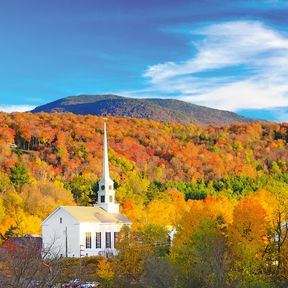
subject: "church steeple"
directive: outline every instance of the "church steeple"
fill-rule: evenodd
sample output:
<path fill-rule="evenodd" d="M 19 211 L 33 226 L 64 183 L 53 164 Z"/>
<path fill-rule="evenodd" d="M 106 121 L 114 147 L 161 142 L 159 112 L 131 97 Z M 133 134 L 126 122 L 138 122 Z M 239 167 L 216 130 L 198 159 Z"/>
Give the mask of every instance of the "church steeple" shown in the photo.
<path fill-rule="evenodd" d="M 110 179 L 109 170 L 108 152 L 107 137 L 106 126 L 106 122 L 104 122 L 104 135 L 103 152 L 103 172 L 102 179 Z"/>
<path fill-rule="evenodd" d="M 109 168 L 108 151 L 107 136 L 106 127 L 106 123 L 104 123 L 104 130 L 103 151 L 103 166 L 102 177 L 100 181 L 99 180 L 98 202 L 95 206 L 101 207 L 103 209 L 110 213 L 119 213 L 119 204 L 115 204 L 115 198 L 114 183 L 112 179 L 110 177 Z"/>

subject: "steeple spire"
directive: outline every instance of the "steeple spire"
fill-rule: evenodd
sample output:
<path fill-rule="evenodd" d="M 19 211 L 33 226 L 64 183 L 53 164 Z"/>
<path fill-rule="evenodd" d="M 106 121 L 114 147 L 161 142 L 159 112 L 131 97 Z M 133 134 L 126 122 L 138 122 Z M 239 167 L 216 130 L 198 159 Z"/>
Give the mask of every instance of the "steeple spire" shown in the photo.
<path fill-rule="evenodd" d="M 106 122 L 104 122 L 104 135 L 103 152 L 103 174 L 102 179 L 110 179 L 109 170 L 108 152 L 107 137 L 106 126 Z"/>
<path fill-rule="evenodd" d="M 104 130 L 103 151 L 103 166 L 102 177 L 100 181 L 99 180 L 98 203 L 94 206 L 96 206 L 100 207 L 110 213 L 119 213 L 119 204 L 115 204 L 115 196 L 114 185 L 113 181 L 110 177 L 109 169 L 108 150 L 107 137 L 106 124 L 104 121 Z"/>

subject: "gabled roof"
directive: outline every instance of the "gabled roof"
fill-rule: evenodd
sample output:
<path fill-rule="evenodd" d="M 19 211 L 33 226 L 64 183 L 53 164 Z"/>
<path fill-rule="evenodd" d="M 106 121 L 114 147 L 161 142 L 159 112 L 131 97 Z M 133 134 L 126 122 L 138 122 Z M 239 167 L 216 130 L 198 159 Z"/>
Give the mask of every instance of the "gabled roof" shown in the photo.
<path fill-rule="evenodd" d="M 68 213 L 74 218 L 80 222 L 88 222 L 109 223 L 118 223 L 131 224 L 131 223 L 126 217 L 119 213 L 109 213 L 107 212 L 103 209 L 99 207 L 95 207 L 75 206 L 61 206 L 61 208 L 65 210 Z"/>
<path fill-rule="evenodd" d="M 42 223 L 43 223 L 58 210 L 62 209 L 69 214 L 76 220 L 79 222 L 84 222 L 109 223 L 115 223 L 132 224 L 126 217 L 119 213 L 109 213 L 107 212 L 103 209 L 99 207 L 95 207 L 75 206 L 59 206 L 56 210 L 49 215 Z"/>

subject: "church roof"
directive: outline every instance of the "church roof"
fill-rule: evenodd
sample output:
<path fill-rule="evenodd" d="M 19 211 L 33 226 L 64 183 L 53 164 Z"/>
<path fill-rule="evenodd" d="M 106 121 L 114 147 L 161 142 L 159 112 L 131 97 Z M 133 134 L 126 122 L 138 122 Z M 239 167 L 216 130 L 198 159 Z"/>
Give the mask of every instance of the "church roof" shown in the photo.
<path fill-rule="evenodd" d="M 109 213 L 107 212 L 103 209 L 99 207 L 95 207 L 75 206 L 59 206 L 59 208 L 61 208 L 71 215 L 74 218 L 80 222 L 87 222 L 108 223 L 118 223 L 131 224 L 131 222 L 124 216 L 120 213 Z"/>

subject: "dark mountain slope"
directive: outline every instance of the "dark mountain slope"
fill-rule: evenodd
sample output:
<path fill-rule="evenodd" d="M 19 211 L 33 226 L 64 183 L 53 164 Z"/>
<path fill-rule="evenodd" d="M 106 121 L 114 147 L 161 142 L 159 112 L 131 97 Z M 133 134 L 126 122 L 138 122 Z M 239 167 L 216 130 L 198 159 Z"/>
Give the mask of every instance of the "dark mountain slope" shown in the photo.
<path fill-rule="evenodd" d="M 144 99 L 130 98 L 114 95 L 81 95 L 79 96 L 72 96 L 64 98 L 58 100 L 35 108 L 32 112 L 70 112 L 84 115 L 88 114 L 97 115 L 109 115 L 121 117 L 132 117 L 137 118 L 150 119 L 161 122 L 173 122 L 186 124 L 191 123 L 203 125 L 223 125 L 235 122 L 246 123 L 256 121 L 253 119 L 244 117 L 232 112 L 214 109 L 185 102 L 173 99 L 158 99 L 154 98 Z"/>

